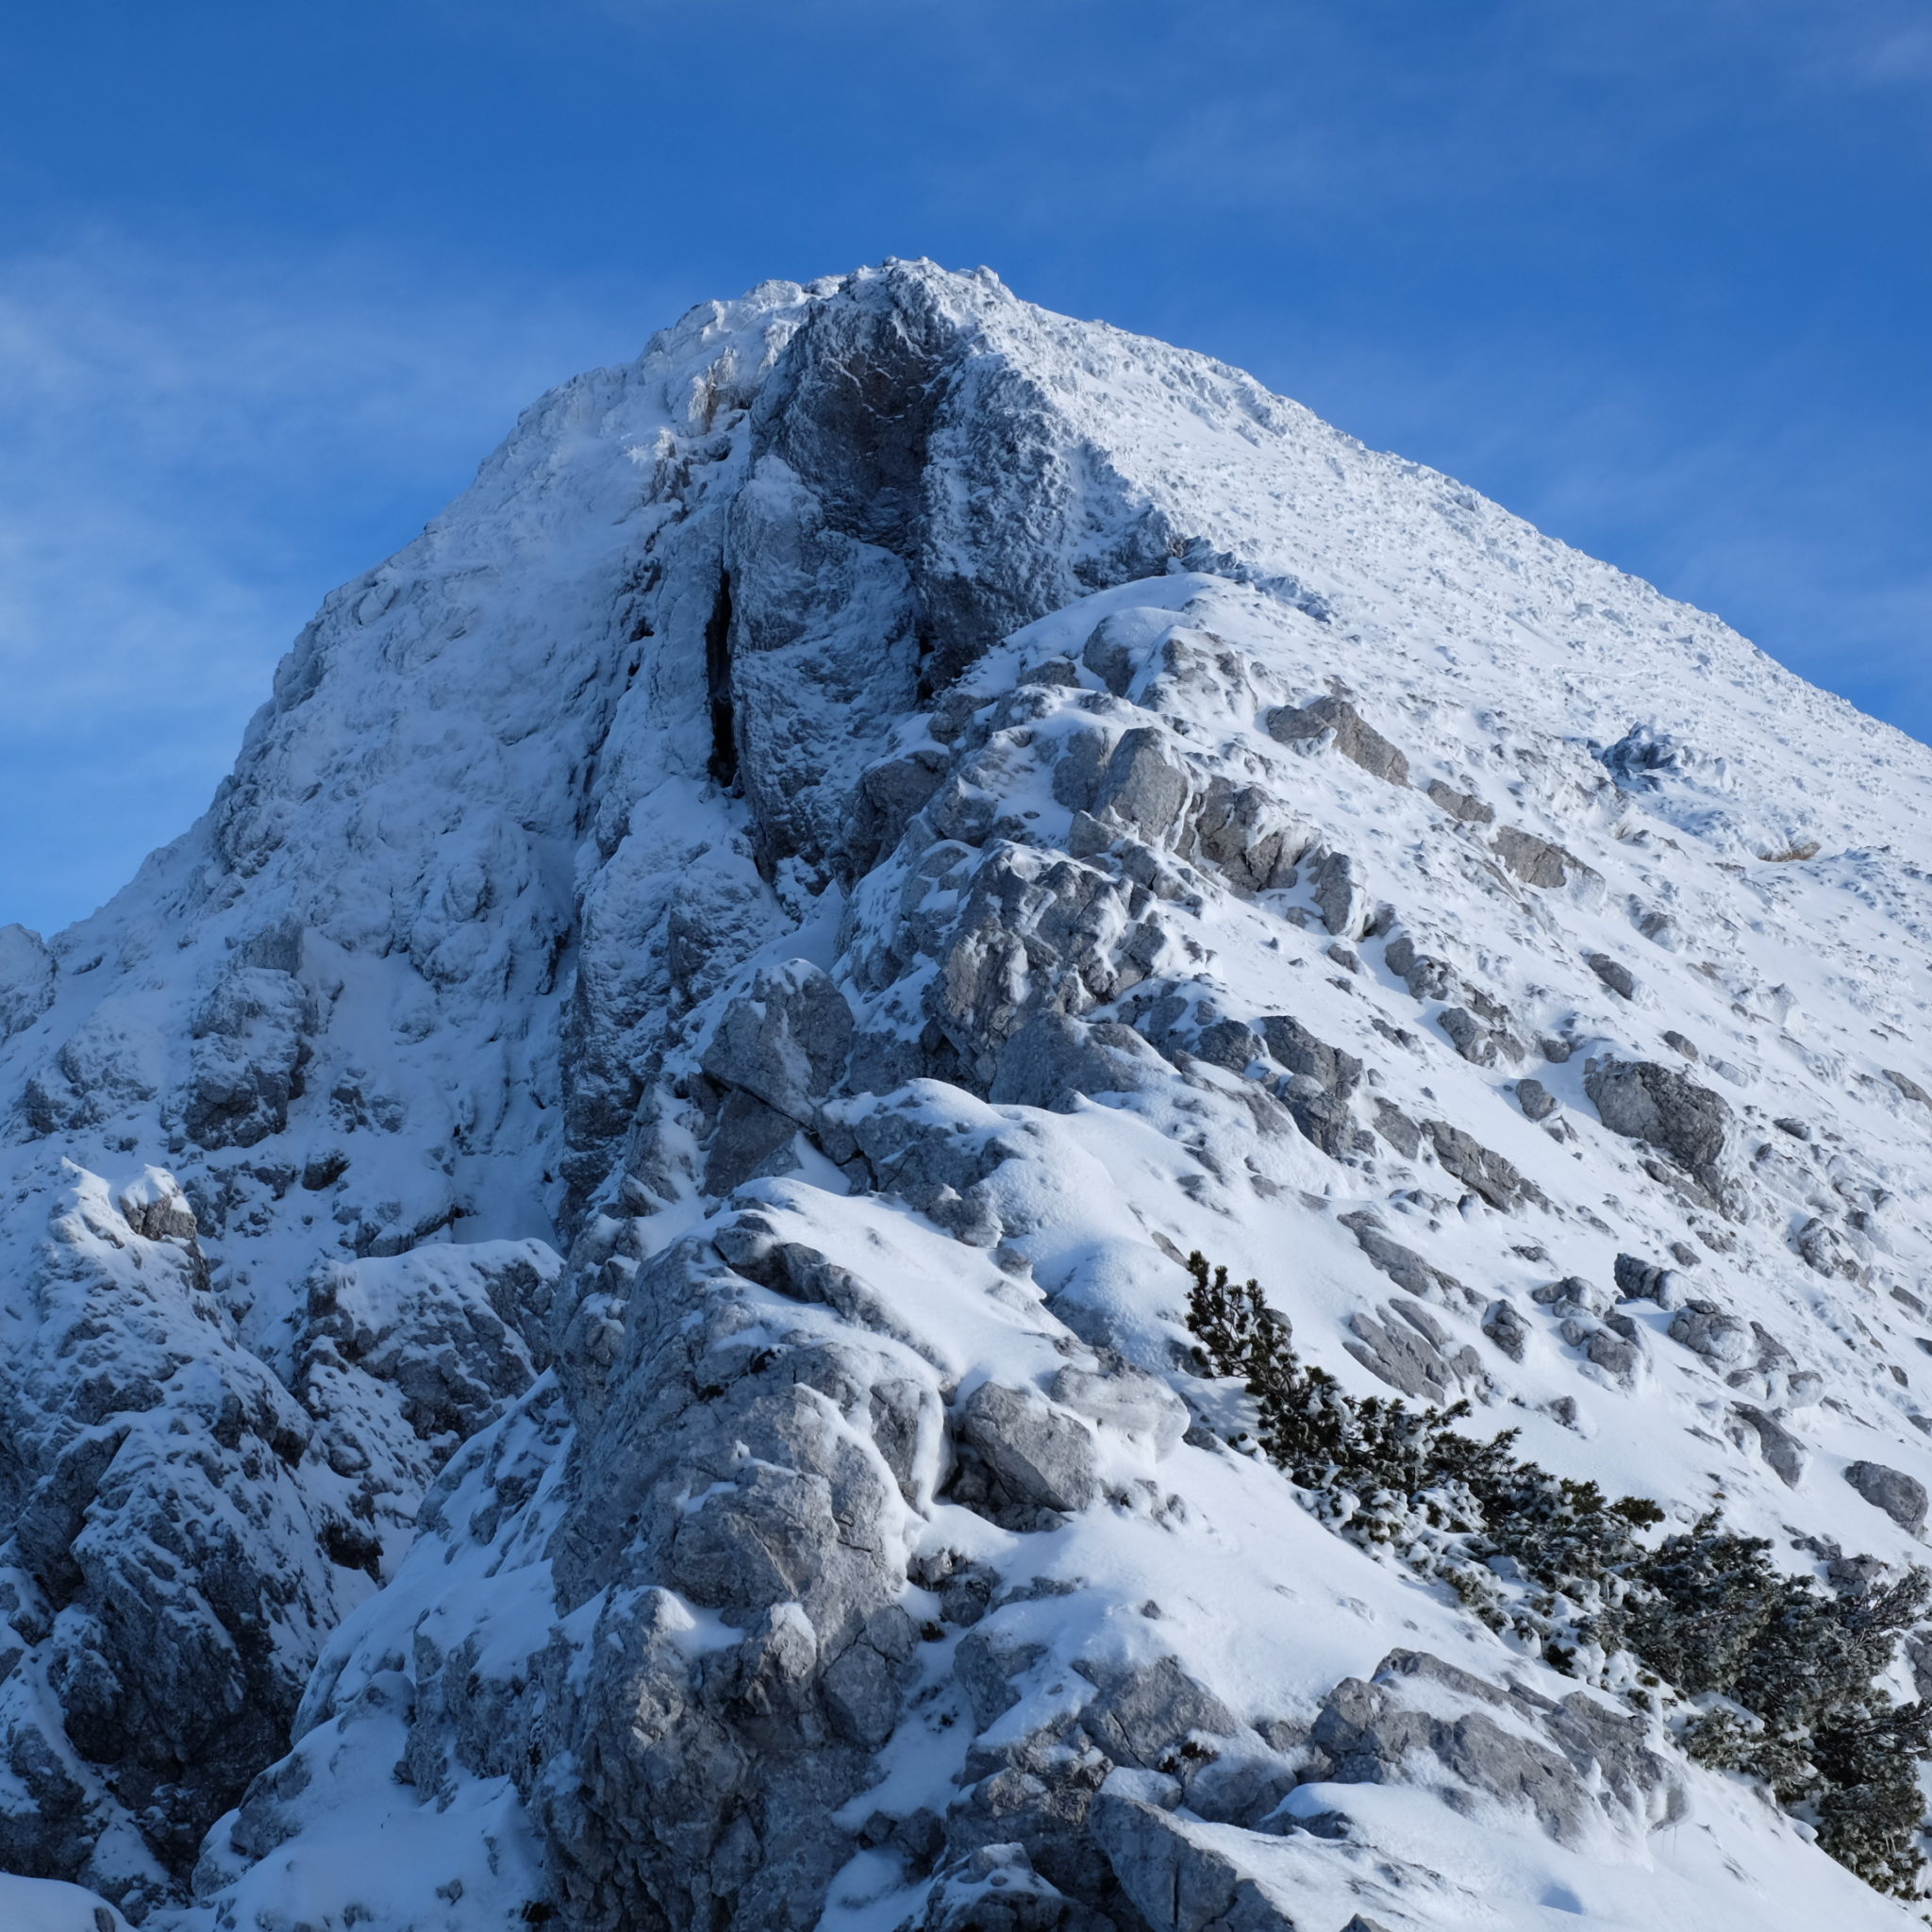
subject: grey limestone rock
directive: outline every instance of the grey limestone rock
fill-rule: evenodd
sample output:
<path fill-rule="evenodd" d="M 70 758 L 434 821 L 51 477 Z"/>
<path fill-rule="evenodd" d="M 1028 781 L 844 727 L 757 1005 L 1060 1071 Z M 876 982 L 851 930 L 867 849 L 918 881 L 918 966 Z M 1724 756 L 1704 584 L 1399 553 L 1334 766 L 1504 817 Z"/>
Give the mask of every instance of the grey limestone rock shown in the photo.
<path fill-rule="evenodd" d="M 1069 1898 L 1034 1868 L 1024 1844 L 1010 1842 L 981 1845 L 949 1866 L 934 1885 L 918 1932 L 1112 1932 L 1110 1922 L 1079 1902 Z"/>
<path fill-rule="evenodd" d="M 1828 1278 L 1857 1281 L 1866 1276 L 1865 1264 L 1844 1231 L 1818 1215 L 1808 1218 L 1792 1236 L 1792 1244 L 1808 1268 Z"/>
<path fill-rule="evenodd" d="M 1464 824 L 1488 824 L 1494 821 L 1495 815 L 1493 808 L 1473 794 L 1458 791 L 1440 779 L 1431 779 L 1425 789 L 1427 796 L 1450 816 Z"/>
<path fill-rule="evenodd" d="M 1514 1083 L 1518 1103 L 1526 1118 L 1537 1122 L 1544 1121 L 1557 1111 L 1559 1103 L 1541 1082 L 1532 1077 L 1524 1077 Z"/>
<path fill-rule="evenodd" d="M 1422 1306 L 1402 1296 L 1392 1297 L 1379 1319 L 1358 1311 L 1350 1319 L 1353 1337 L 1345 1345 L 1349 1353 L 1374 1374 L 1413 1399 L 1438 1404 L 1449 1402 L 1463 1385 L 1480 1387 L 1488 1380 L 1474 1349 L 1467 1344 L 1456 1346 L 1449 1330 Z"/>
<path fill-rule="evenodd" d="M 1573 1320 L 1561 1324 L 1565 1341 L 1578 1348 L 1585 1358 L 1624 1388 L 1634 1387 L 1640 1376 L 1644 1357 L 1640 1338 L 1642 1332 L 1630 1324 L 1629 1333 L 1619 1332 L 1607 1324 L 1600 1326 Z"/>
<path fill-rule="evenodd" d="M 1085 1023 L 1047 1012 L 1030 1021 L 1001 1045 L 989 1096 L 996 1102 L 1027 1105 L 1066 1111 L 1079 1095 L 1136 1091 L 1155 1082 L 1163 1071 L 1135 1030 L 1117 1022 Z"/>
<path fill-rule="evenodd" d="M 898 1525 L 910 1499 L 923 1507 L 941 1464 L 941 1410 L 933 1380 L 909 1375 L 904 1349 L 872 1341 L 861 1327 L 802 1324 L 791 1331 L 754 1312 L 742 1275 L 720 1269 L 708 1243 L 684 1241 L 639 1270 L 628 1305 L 623 1356 L 570 1455 L 567 1510 L 550 1546 L 561 1606 L 593 1605 L 594 1627 L 582 1641 L 560 1633 L 537 1664 L 541 1689 L 495 1752 L 517 1780 L 547 1845 L 554 1892 L 571 1923 L 606 1931 L 717 1912 L 735 1924 L 804 1928 L 822 1911 L 825 1886 L 853 1845 L 829 1814 L 863 1785 L 871 1752 L 895 1721 L 917 1636 L 898 1601 L 906 1581 Z M 418 1681 L 446 1728 L 485 1741 L 507 1728 L 484 1676 L 455 1659 Z M 686 1603 L 715 1613 L 739 1641 L 693 1652 Z"/>
<path fill-rule="evenodd" d="M 982 1383 L 958 1407 L 953 1420 L 957 1439 L 992 1478 L 988 1496 L 981 1499 L 996 1508 L 1023 1512 L 1068 1512 L 1085 1507 L 1098 1493 L 1097 1462 L 1091 1427 L 1030 1387 L 1010 1388 L 990 1381 Z M 961 1495 L 962 1481 L 956 1479 L 955 1495 Z"/>
<path fill-rule="evenodd" d="M 380 1524 L 398 1547 L 406 1546 L 415 1502 L 455 1449 L 494 1420 L 529 1388 L 544 1357 L 542 1320 L 558 1269 L 556 1256 L 540 1242 L 426 1249 L 408 1256 L 324 1265 L 312 1276 L 292 1343 L 290 1386 L 316 1424 L 317 1450 L 354 1484 L 360 1517 L 372 1529 Z M 369 1401 L 373 1382 L 391 1398 L 379 1404 Z M 526 1326 L 538 1345 L 534 1354 L 523 1332 Z"/>
<path fill-rule="evenodd" d="M 854 822 L 848 837 L 847 858 L 854 872 L 864 873 L 896 844 L 913 816 L 930 800 L 945 774 L 948 758 L 941 747 L 923 746 L 868 768 L 860 777 L 854 805 Z"/>
<path fill-rule="evenodd" d="M 1220 1700 L 1191 1676 L 1172 1656 L 1164 1656 L 1147 1665 L 1131 1666 L 1083 1659 L 1074 1667 L 1095 1686 L 1096 1695 L 1082 1710 L 1081 1726 L 1093 1744 L 1114 1763 L 1142 1770 L 1170 1769 L 1174 1753 L 1192 1737 L 1231 1738 L 1243 1727 Z"/>
<path fill-rule="evenodd" d="M 54 1001 L 58 968 L 53 955 L 38 933 L 17 924 L 0 925 L 0 1041 L 33 1024 Z"/>
<path fill-rule="evenodd" d="M 12 1659 L 0 1691 L 0 1745 L 15 1774 L 0 1802 L 0 1869 L 65 1872 L 95 1883 L 139 1916 L 192 1869 L 202 1834 L 283 1746 L 309 1666 L 352 1591 L 325 1545 L 356 1528 L 317 1492 L 334 1486 L 306 1462 L 315 1432 L 292 1396 L 238 1341 L 206 1291 L 207 1270 L 173 1179 L 152 1169 L 129 1205 L 158 1233 L 142 1235 L 97 1178 L 75 1175 L 26 1291 L 42 1314 L 40 1351 L 29 1372 L 0 1390 L 0 1426 L 8 1446 L 0 1518 L 8 1582 L 0 1599 L 0 1651 Z M 62 1687 L 58 1703 L 34 1688 L 50 1681 Z M 359 1565 L 368 1543 L 341 1554 Z"/>
<path fill-rule="evenodd" d="M 1645 1262 L 1639 1257 L 1621 1253 L 1614 1258 L 1613 1276 L 1618 1292 L 1624 1299 L 1650 1299 L 1664 1307 L 1672 1306 L 1669 1299 L 1672 1272 L 1657 1264 Z"/>
<path fill-rule="evenodd" d="M 1314 864 L 1310 891 L 1328 933 L 1344 940 L 1361 939 L 1373 919 L 1373 907 L 1355 860 L 1346 854 L 1332 851 L 1323 854 Z"/>
<path fill-rule="evenodd" d="M 183 1121 L 190 1136 L 206 1147 L 252 1146 L 287 1126 L 289 1103 L 301 1091 L 301 1075 L 309 1055 L 308 1037 L 315 1025 L 313 1004 L 305 988 L 288 973 L 266 967 L 236 966 L 224 974 L 194 1017 L 192 1068 Z"/>
<path fill-rule="evenodd" d="M 1298 1021 L 1288 1015 L 1268 1015 L 1257 1022 L 1270 1055 L 1291 1074 L 1307 1075 L 1335 1097 L 1345 1102 L 1359 1084 L 1363 1071 L 1362 1062 L 1354 1056 L 1322 1041 Z"/>
<path fill-rule="evenodd" d="M 806 1124 L 813 1118 L 815 1107 L 843 1073 L 852 1043 L 855 1024 L 846 999 L 824 973 L 802 959 L 759 972 L 748 991 L 731 1003 L 701 1053 L 701 1065 L 709 1078 L 750 1094 L 793 1123 Z"/>
<path fill-rule="evenodd" d="M 1265 728 L 1279 742 L 1290 744 L 1313 741 L 1332 731 L 1336 750 L 1372 774 L 1396 786 L 1407 784 L 1407 762 L 1404 754 L 1365 722 L 1352 704 L 1339 696 L 1324 695 L 1298 708 L 1285 706 L 1267 714 Z"/>
<path fill-rule="evenodd" d="M 1349 1228 L 1360 1248 L 1374 1266 L 1411 1294 L 1441 1299 L 1461 1299 L 1465 1291 L 1460 1281 L 1424 1261 L 1417 1253 L 1393 1239 L 1373 1209 L 1357 1209 L 1338 1217 L 1339 1224 Z"/>
<path fill-rule="evenodd" d="M 1592 953 L 1585 956 L 1587 964 L 1605 986 L 1624 999 L 1633 999 L 1636 989 L 1635 978 L 1628 968 L 1608 956 L 1601 953 Z"/>
<path fill-rule="evenodd" d="M 1880 1509 L 1909 1534 L 1917 1535 L 1924 1525 L 1927 1508 L 1927 1490 L 1916 1479 L 1883 1464 L 1860 1459 L 1848 1465 L 1843 1473 L 1846 1481 L 1871 1505 Z"/>
<path fill-rule="evenodd" d="M 1591 874 L 1592 870 L 1561 846 L 1517 828 L 1507 826 L 1497 828 L 1491 848 L 1515 875 L 1524 883 L 1545 889 L 1560 889 L 1574 877 Z"/>
<path fill-rule="evenodd" d="M 1412 996 L 1420 1001 L 1447 998 L 1455 978 L 1454 971 L 1446 960 L 1422 953 L 1409 935 L 1398 931 L 1389 941 L 1384 955 L 1390 970 L 1402 979 Z"/>
<path fill-rule="evenodd" d="M 1530 1812 L 1554 1840 L 1573 1846 L 1586 1841 L 1592 1818 L 1605 1815 L 1659 1824 L 1682 1802 L 1668 1764 L 1649 1744 L 1641 1720 L 1620 1716 L 1579 1691 L 1559 1704 L 1501 1690 L 1428 1654 L 1396 1651 L 1384 1659 L 1372 1681 L 1346 1678 L 1331 1694 L 1310 1732 L 1310 1745 L 1322 1755 L 1311 1773 L 1336 1782 L 1430 1783 L 1454 1805 L 1481 1797 Z"/>
<path fill-rule="evenodd" d="M 1501 1037 L 1464 1006 L 1449 1006 L 1437 1016 L 1438 1024 L 1464 1059 L 1481 1067 L 1494 1064 L 1502 1049 Z"/>
<path fill-rule="evenodd" d="M 1737 1404 L 1734 1412 L 1754 1432 L 1765 1461 L 1788 1487 L 1796 1488 L 1802 1479 L 1808 1458 L 1805 1445 L 1778 1418 L 1753 1405 Z"/>
<path fill-rule="evenodd" d="M 1134 828 L 1144 837 L 1159 841 L 1173 829 L 1189 797 L 1189 777 L 1165 749 L 1166 734 L 1153 727 L 1140 726 L 1125 732 L 1114 749 L 1099 777 L 1091 808 L 1096 816 L 1108 816 Z"/>
<path fill-rule="evenodd" d="M 797 1164 L 791 1148 L 799 1124 L 791 1115 L 773 1108 L 747 1091 L 735 1089 L 724 1094 L 708 1151 L 704 1177 L 707 1192 L 725 1196 L 748 1179 L 763 1174 L 789 1172 Z"/>
<path fill-rule="evenodd" d="M 1099 622 L 1082 647 L 1082 662 L 1115 696 L 1124 696 L 1151 640 L 1141 611 L 1110 612 Z"/>
<path fill-rule="evenodd" d="M 1614 1297 L 1585 1278 L 1578 1276 L 1568 1276 L 1533 1291 L 1532 1300 L 1563 1317 L 1578 1316 L 1598 1317 L 1607 1314 L 1614 1305 Z"/>
<path fill-rule="evenodd" d="M 1507 1211 L 1524 1198 L 1537 1198 L 1537 1191 L 1508 1160 L 1484 1146 L 1464 1131 L 1440 1120 L 1423 1123 L 1442 1168 L 1494 1207 Z"/>
<path fill-rule="evenodd" d="M 1239 785 L 1223 774 L 1213 775 L 1192 817 L 1193 852 L 1198 860 L 1219 872 L 1238 891 L 1254 892 L 1291 887 L 1298 881 L 1297 865 L 1310 844 L 1310 833 L 1285 818 L 1278 805 L 1259 786 Z"/>
<path fill-rule="evenodd" d="M 1373 1151 L 1374 1140 L 1356 1122 L 1345 1102 L 1324 1089 L 1310 1075 L 1295 1074 L 1285 1077 L 1278 1090 L 1284 1105 L 1302 1134 L 1330 1158 L 1346 1163 Z"/>
<path fill-rule="evenodd" d="M 1671 1339 L 1724 1369 L 1741 1361 L 1751 1352 L 1752 1341 L 1749 1325 L 1743 1321 L 1718 1308 L 1716 1305 L 1701 1298 L 1688 1301 L 1672 1321 L 1668 1332 Z"/>
<path fill-rule="evenodd" d="M 1197 1837 L 1161 1807 L 1134 1793 L 1132 1785 L 1108 1782 L 1092 1804 L 1092 1830 L 1122 1887 L 1142 1922 L 1156 1932 L 1296 1932 L 1296 1921 L 1223 1848 Z"/>
<path fill-rule="evenodd" d="M 1419 1152 L 1423 1136 L 1421 1126 L 1399 1108 L 1384 1098 L 1377 1096 L 1374 1108 L 1376 1132 L 1406 1159 L 1413 1160 Z"/>
<path fill-rule="evenodd" d="M 1498 1298 L 1485 1313 L 1482 1324 L 1483 1332 L 1511 1360 L 1520 1362 L 1524 1358 L 1529 1330 L 1521 1315 L 1509 1302 Z"/>
<path fill-rule="evenodd" d="M 1640 1140 L 1661 1150 L 1713 1195 L 1722 1197 L 1725 1183 L 1723 1164 L 1733 1114 L 1722 1096 L 1695 1085 L 1683 1074 L 1657 1063 L 1603 1058 L 1592 1059 L 1586 1069 L 1585 1089 L 1606 1126 L 1621 1136 Z"/>

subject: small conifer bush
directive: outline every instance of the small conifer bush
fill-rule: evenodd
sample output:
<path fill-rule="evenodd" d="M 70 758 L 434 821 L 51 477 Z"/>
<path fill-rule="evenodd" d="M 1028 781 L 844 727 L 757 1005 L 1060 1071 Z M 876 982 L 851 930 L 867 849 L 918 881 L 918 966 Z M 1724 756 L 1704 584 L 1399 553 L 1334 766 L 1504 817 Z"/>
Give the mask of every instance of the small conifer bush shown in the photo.
<path fill-rule="evenodd" d="M 1190 1257 L 1189 1324 L 1202 1374 L 1239 1379 L 1254 1402 L 1255 1431 L 1232 1439 L 1280 1467 L 1314 1512 L 1353 1541 L 1387 1552 L 1451 1588 L 1491 1627 L 1533 1641 L 1553 1666 L 1656 1707 L 1666 1686 L 1689 1707 L 1679 1740 L 1696 1761 L 1750 1774 L 1815 1826 L 1820 1846 L 1874 1888 L 1907 1898 L 1922 1895 L 1919 1836 L 1926 1824 L 1918 1767 L 1932 1755 L 1932 1711 L 1922 1702 L 1898 1705 L 1882 1687 L 1902 1633 L 1923 1620 L 1932 1582 L 1919 1568 L 1886 1581 L 1860 1563 L 1837 1566 L 1834 1588 L 1776 1569 L 1768 1541 L 1729 1533 L 1715 1511 L 1651 1546 L 1641 1533 L 1664 1523 L 1665 1511 L 1645 1497 L 1604 1498 L 1595 1483 L 1566 1480 L 1514 1456 L 1515 1430 L 1482 1441 L 1456 1430 L 1469 1404 L 1414 1410 L 1399 1400 L 1351 1397 L 1325 1371 L 1300 1362 L 1288 1321 L 1269 1307 L 1255 1280 L 1237 1285 L 1197 1252 Z"/>

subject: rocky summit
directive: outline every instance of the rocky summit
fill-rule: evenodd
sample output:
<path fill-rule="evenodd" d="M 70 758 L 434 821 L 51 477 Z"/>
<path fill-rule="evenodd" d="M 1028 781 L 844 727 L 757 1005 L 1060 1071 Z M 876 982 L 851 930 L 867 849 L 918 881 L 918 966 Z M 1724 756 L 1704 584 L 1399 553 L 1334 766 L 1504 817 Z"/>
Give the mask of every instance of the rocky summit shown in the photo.
<path fill-rule="evenodd" d="M 1723 625 L 1202 357 L 1029 307 L 991 275 L 895 263 L 696 308 L 642 353 L 543 397 L 420 540 L 330 597 L 287 656 L 208 813 L 94 917 L 0 941 L 0 1922 L 172 1932 L 1524 1932 L 1562 1924 L 1854 1932 L 1915 1924 L 1932 1643 L 1918 1575 L 1932 1465 L 1932 1058 L 1924 1030 L 1932 752 L 1784 672 Z"/>

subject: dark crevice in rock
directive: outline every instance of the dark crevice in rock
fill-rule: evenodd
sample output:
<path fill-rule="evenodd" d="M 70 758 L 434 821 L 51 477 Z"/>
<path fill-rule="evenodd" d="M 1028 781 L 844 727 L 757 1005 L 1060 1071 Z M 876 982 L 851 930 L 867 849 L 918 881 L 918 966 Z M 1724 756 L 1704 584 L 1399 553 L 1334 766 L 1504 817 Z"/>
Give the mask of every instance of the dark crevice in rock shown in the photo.
<path fill-rule="evenodd" d="M 721 572 L 716 600 L 706 628 L 706 665 L 712 747 L 708 769 L 712 780 L 728 789 L 736 789 L 739 764 L 731 678 L 731 631 L 734 613 L 729 574 Z"/>

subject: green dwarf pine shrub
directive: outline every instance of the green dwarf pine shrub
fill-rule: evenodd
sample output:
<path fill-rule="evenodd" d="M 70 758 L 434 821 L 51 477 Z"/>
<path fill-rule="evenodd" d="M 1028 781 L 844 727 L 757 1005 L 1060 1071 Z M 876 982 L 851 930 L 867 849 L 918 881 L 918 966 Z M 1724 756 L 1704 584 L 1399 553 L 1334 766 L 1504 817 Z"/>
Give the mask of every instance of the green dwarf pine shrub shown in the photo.
<path fill-rule="evenodd" d="M 1325 1371 L 1300 1362 L 1287 1320 L 1270 1307 L 1254 1279 L 1238 1286 L 1196 1251 L 1190 1258 L 1189 1325 L 1204 1374 L 1240 1379 L 1256 1405 L 1256 1446 L 1300 1488 L 1311 1508 L 1352 1541 L 1387 1548 L 1450 1587 L 1491 1626 L 1536 1637 L 1548 1662 L 1603 1682 L 1621 1655 L 1705 1706 L 1682 1726 L 1681 1742 L 1697 1762 L 1748 1774 L 1815 1822 L 1820 1846 L 1875 1889 L 1907 1898 L 1922 1895 L 1918 1839 L 1926 1822 L 1918 1767 L 1932 1755 L 1932 1711 L 1922 1701 L 1899 1706 L 1876 1681 L 1891 1669 L 1900 1634 L 1922 1620 L 1932 1584 L 1922 1569 L 1884 1582 L 1853 1563 L 1830 1591 L 1774 1566 L 1768 1541 L 1727 1533 L 1715 1511 L 1651 1548 L 1638 1533 L 1666 1520 L 1656 1502 L 1632 1495 L 1607 1502 L 1594 1483 L 1569 1481 L 1514 1456 L 1515 1430 L 1481 1441 L 1455 1430 L 1469 1404 L 1412 1410 L 1401 1401 L 1352 1397 Z M 1513 1602 L 1505 1582 L 1511 1569 L 1521 1581 Z"/>

